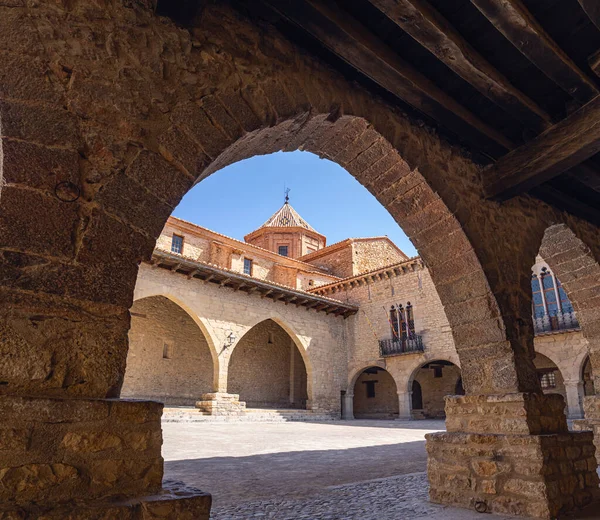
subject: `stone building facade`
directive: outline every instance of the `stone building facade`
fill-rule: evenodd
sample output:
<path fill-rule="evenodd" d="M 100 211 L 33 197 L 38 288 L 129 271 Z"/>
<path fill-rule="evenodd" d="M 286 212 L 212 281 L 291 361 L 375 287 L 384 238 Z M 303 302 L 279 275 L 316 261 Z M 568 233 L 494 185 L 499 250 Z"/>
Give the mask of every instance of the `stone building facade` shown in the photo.
<path fill-rule="evenodd" d="M 142 265 L 131 315 L 130 347 L 123 396 L 160 399 L 167 404 L 193 405 L 197 402 L 232 400 L 240 406 L 212 406 L 208 413 L 243 413 L 244 407 L 303 408 L 345 418 L 359 417 L 440 418 L 445 417 L 445 396 L 464 393 L 458 355 L 449 323 L 428 269 L 419 257 L 410 259 L 386 237 L 351 238 L 326 247 L 326 238 L 313 229 L 287 202 L 262 227 L 246 236 L 252 243 L 242 242 L 176 218 L 170 218 L 158 240 L 156 251 L 204 265 L 216 267 L 278 287 L 282 286 L 345 303 L 356 308 L 356 312 L 344 318 L 269 299 L 201 281 L 153 265 Z M 561 393 L 567 404 L 567 416 L 573 419 L 582 419 L 586 382 L 584 372 L 589 350 L 567 296 L 540 256 L 532 269 L 533 315 L 537 333 L 535 364 L 544 393 Z M 319 249 L 295 258 L 292 252 L 305 245 L 306 233 L 321 237 Z M 288 256 L 277 253 L 283 242 L 291 244 Z M 260 238 L 265 248 L 256 245 L 256 237 Z"/>

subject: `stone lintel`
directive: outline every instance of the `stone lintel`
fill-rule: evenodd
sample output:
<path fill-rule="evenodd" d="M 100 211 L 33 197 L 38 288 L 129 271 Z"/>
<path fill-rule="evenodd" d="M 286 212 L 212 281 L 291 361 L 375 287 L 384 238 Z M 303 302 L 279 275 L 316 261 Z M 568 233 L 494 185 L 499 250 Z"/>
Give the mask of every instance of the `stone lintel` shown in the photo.
<path fill-rule="evenodd" d="M 535 435 L 559 433 L 568 431 L 566 419 L 564 398 L 559 394 L 509 393 L 511 394 L 450 396 L 446 396 L 446 426 L 448 432 L 458 432 L 514 434 L 531 434 Z"/>
<path fill-rule="evenodd" d="M 163 405 L 155 402 L 102 399 L 77 399 L 0 396 L 0 482 L 0 504 L 22 506 L 33 502 L 50 505 L 78 499 L 85 500 L 104 499 L 111 496 L 130 497 L 155 494 L 161 490 L 163 473 L 161 418 Z"/>
<path fill-rule="evenodd" d="M 145 496 L 133 499 L 108 501 L 96 501 L 50 507 L 35 505 L 25 507 L 7 508 L 0 507 L 0 518 L 43 518 L 47 520 L 104 520 L 108 519 L 133 520 L 180 519 L 208 520 L 210 515 L 211 498 L 209 494 L 193 488 L 185 487 L 179 483 L 166 481 L 164 489 L 155 495 Z"/>
<path fill-rule="evenodd" d="M 427 434 L 428 470 L 430 485 L 430 497 L 433 502 L 462 507 L 498 514 L 518 515 L 550 520 L 560 514 L 581 508 L 600 499 L 599 479 L 596 470 L 595 450 L 591 432 L 571 432 L 541 435 L 484 434 L 451 432 Z"/>

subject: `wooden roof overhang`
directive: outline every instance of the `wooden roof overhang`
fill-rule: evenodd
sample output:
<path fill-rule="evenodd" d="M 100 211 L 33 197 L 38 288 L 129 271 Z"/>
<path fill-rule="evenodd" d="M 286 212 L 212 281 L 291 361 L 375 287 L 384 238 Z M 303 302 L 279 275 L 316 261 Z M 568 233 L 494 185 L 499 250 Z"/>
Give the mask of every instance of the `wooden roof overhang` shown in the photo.
<path fill-rule="evenodd" d="M 184 258 L 179 255 L 158 250 L 154 250 L 150 263 L 152 267 L 165 269 L 173 273 L 184 275 L 190 279 L 194 279 L 254 295 L 280 302 L 286 305 L 292 304 L 309 309 L 346 318 L 358 312 L 358 307 L 350 304 L 265 281 L 212 265 Z"/>
<path fill-rule="evenodd" d="M 443 137 L 468 149 L 475 161 L 487 166 L 483 173 L 483 191 L 487 197 L 501 201 L 526 193 L 600 226 L 600 0 L 337 0 L 229 0 L 230 4 L 262 26 L 271 24 L 308 53 L 320 59 L 415 119 L 435 128 Z M 158 0 L 157 12 L 191 26 L 209 0 Z"/>

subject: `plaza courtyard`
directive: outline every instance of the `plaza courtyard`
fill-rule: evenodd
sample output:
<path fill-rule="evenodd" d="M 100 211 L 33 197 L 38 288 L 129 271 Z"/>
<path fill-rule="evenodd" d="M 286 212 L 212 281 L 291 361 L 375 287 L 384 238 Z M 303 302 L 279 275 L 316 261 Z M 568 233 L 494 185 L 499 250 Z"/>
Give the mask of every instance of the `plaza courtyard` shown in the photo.
<path fill-rule="evenodd" d="M 452 520 L 481 518 L 477 512 L 445 507 L 430 503 L 427 496 L 425 433 L 444 430 L 444 421 L 394 421 L 356 420 L 315 423 L 295 422 L 268 423 L 252 422 L 233 423 L 227 422 L 163 423 L 164 441 L 165 479 L 178 480 L 211 493 L 213 497 L 212 520 L 229 520 L 261 518 L 282 520 L 303 519 L 330 519 L 395 520 L 421 518 Z M 510 518 L 486 515 L 490 519 Z"/>

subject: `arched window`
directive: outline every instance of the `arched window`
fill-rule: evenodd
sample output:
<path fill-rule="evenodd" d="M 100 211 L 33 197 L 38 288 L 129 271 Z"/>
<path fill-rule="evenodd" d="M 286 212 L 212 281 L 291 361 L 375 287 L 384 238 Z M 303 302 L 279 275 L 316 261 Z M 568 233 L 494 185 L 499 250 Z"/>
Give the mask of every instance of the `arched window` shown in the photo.
<path fill-rule="evenodd" d="M 551 273 L 544 267 L 541 273 L 542 287 L 546 304 L 547 310 L 548 315 L 552 317 L 557 315 L 558 311 L 558 304 L 555 291 L 554 284 L 554 279 Z"/>
<path fill-rule="evenodd" d="M 542 318 L 546 313 L 545 308 L 540 282 L 537 275 L 533 274 L 531 283 L 533 298 L 533 310 L 535 318 Z"/>
<path fill-rule="evenodd" d="M 408 327 L 408 335 L 410 338 L 414 338 L 415 334 L 415 327 L 414 318 L 413 307 L 410 302 L 408 302 L 406 308 L 406 320 Z"/>
<path fill-rule="evenodd" d="M 389 312 L 389 321 L 392 335 L 392 339 L 399 339 L 399 314 L 395 307 L 394 308 L 393 304 Z"/>
<path fill-rule="evenodd" d="M 556 279 L 556 282 L 558 290 L 560 301 L 560 308 L 563 313 L 570 313 L 574 312 L 573 306 L 568 298 L 566 293 L 563 288 L 560 280 Z"/>

